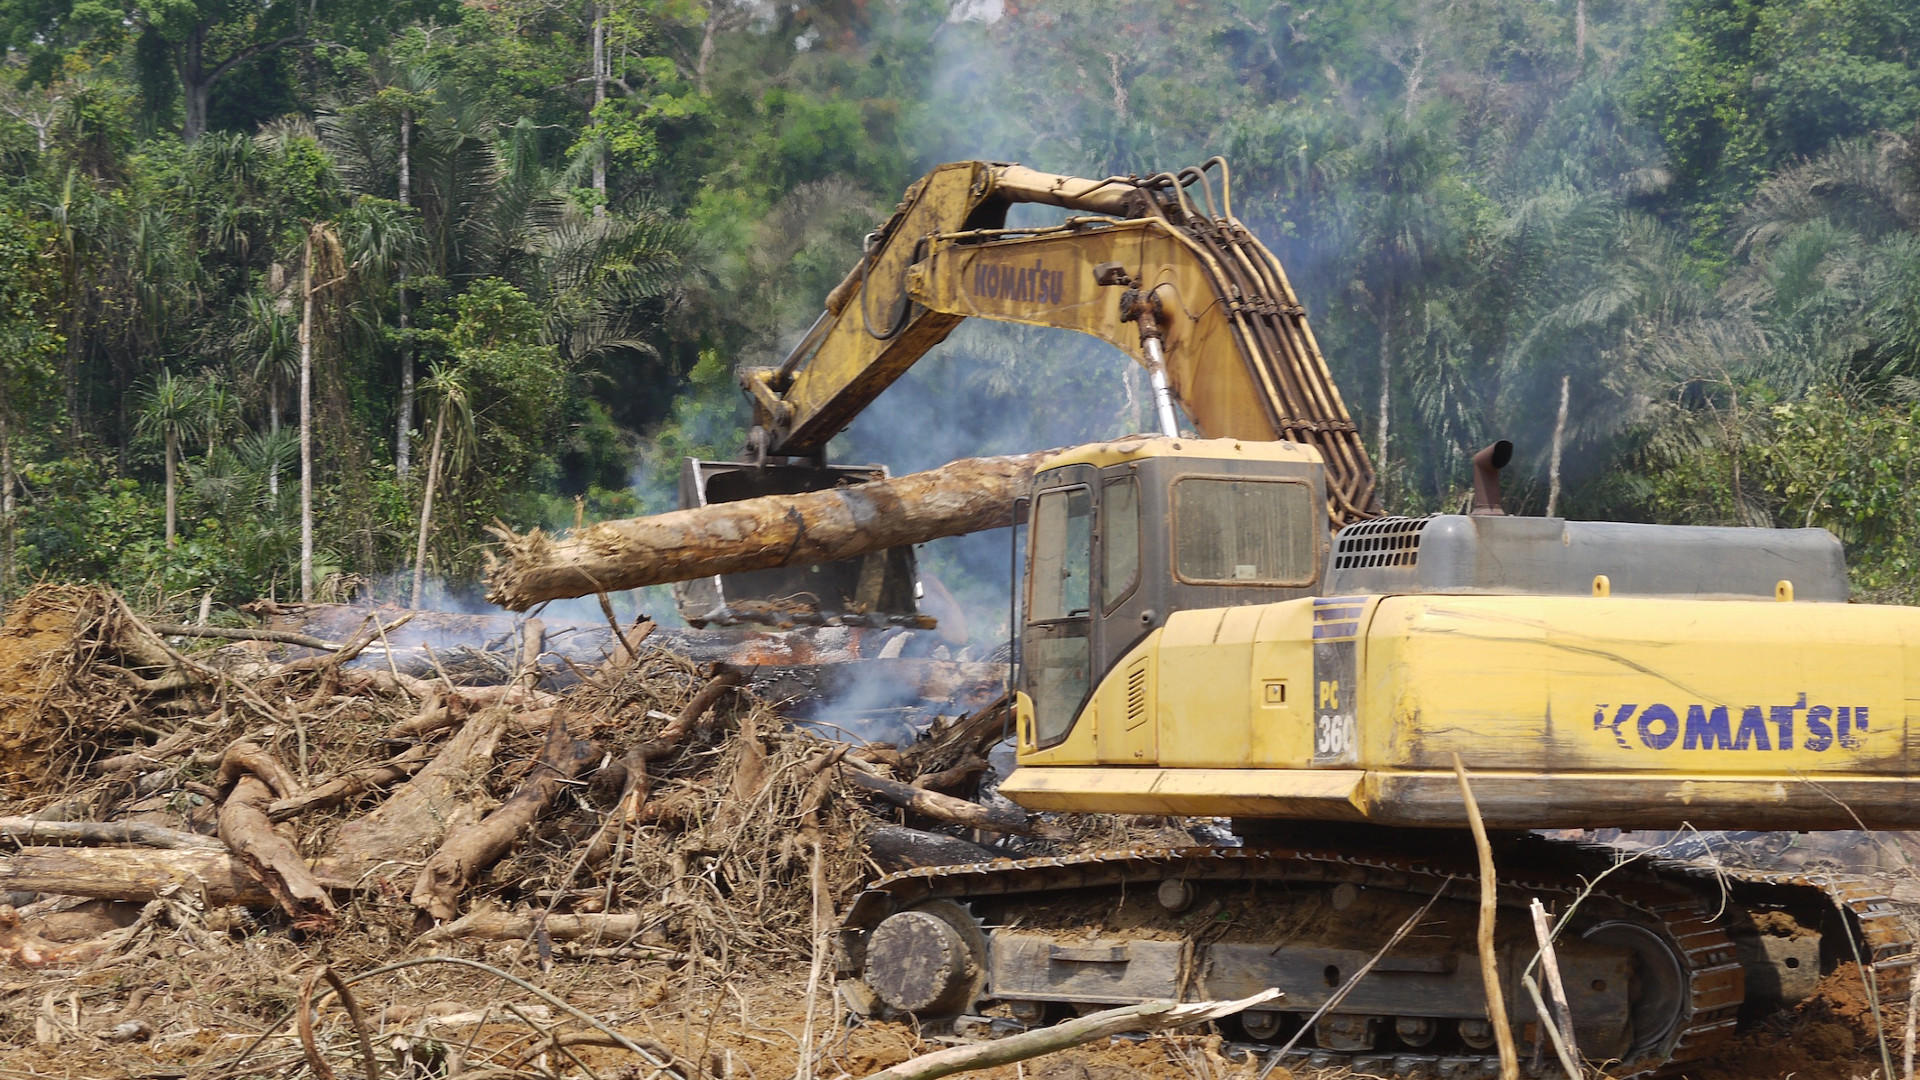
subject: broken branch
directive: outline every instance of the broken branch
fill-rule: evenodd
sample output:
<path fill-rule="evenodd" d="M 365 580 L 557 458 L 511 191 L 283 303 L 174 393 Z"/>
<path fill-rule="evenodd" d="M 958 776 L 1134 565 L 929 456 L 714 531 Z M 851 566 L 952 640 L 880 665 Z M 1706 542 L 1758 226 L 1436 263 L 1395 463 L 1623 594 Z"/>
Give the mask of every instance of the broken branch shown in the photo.
<path fill-rule="evenodd" d="M 0 839 L 19 845 L 131 845 L 162 849 L 186 849 L 225 850 L 224 845 L 217 839 L 199 834 L 145 823 L 131 822 L 89 822 L 43 821 L 21 817 L 0 817 Z"/>
<path fill-rule="evenodd" d="M 235 628 L 211 626 L 196 626 L 166 623 L 148 623 L 149 628 L 159 635 L 236 640 L 254 640 L 293 645 L 332 653 L 343 648 L 342 644 L 303 633 L 256 628 Z"/>
<path fill-rule="evenodd" d="M 591 741 L 574 739 L 568 731 L 563 714 L 555 714 L 537 762 L 525 781 L 500 807 L 476 824 L 451 834 L 418 873 L 411 902 L 438 920 L 452 919 L 458 914 L 458 897 L 475 876 L 504 854 L 521 832 L 547 810 L 565 779 L 571 779 L 599 759 L 601 752 Z"/>
<path fill-rule="evenodd" d="M 1026 835 L 1054 839 L 1067 839 L 1069 835 L 1066 830 L 1032 820 L 1025 812 L 1015 808 L 994 808 L 887 779 L 856 767 L 841 770 L 848 780 L 888 802 L 923 816 L 950 823 L 997 833 Z"/>
<path fill-rule="evenodd" d="M 1102 1011 L 1054 1025 L 983 1043 L 952 1047 L 929 1053 L 871 1075 L 867 1080 L 933 1080 L 957 1073 L 1011 1064 L 1127 1032 L 1172 1030 L 1226 1017 L 1282 997 L 1280 990 L 1270 989 L 1240 1000 L 1192 1003 L 1150 1002 Z"/>

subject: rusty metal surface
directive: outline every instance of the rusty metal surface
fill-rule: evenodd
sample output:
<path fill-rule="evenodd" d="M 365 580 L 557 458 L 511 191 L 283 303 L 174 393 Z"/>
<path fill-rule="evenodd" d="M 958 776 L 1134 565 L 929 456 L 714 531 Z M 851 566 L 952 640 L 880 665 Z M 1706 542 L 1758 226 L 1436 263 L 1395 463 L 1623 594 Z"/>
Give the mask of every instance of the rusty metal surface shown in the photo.
<path fill-rule="evenodd" d="M 1672 1074 L 1687 1062 L 1704 1058 L 1733 1034 L 1744 998 L 1744 970 L 1724 924 L 1726 889 L 1737 889 L 1746 902 L 1806 908 L 1814 893 L 1846 913 L 1881 1000 L 1904 999 L 1915 945 L 1892 901 L 1869 881 L 1844 876 L 1732 870 L 1644 858 L 1624 863 L 1612 848 L 1532 839 L 1508 848 L 1499 883 L 1501 904 L 1518 906 L 1535 895 L 1571 899 L 1589 890 L 1637 912 L 1677 944 L 1685 967 L 1688 1000 L 1685 1022 L 1665 1060 L 1642 1062 L 1634 1075 Z M 1389 842 L 1335 848 L 1291 846 L 1140 848 L 909 870 L 882 877 L 854 901 L 843 923 L 843 941 L 854 938 L 894 910 L 935 898 L 955 900 L 1156 882 L 1174 873 L 1188 880 L 1226 881 L 1282 878 L 1293 881 L 1340 882 L 1405 891 L 1430 890 L 1451 874 L 1465 883 L 1478 879 L 1470 859 L 1432 833 L 1422 837 L 1432 851 Z M 1364 1052 L 1347 1054 L 1321 1049 L 1303 1049 L 1293 1055 L 1306 1064 L 1343 1064 L 1361 1072 L 1406 1072 L 1418 1068 L 1464 1080 L 1498 1073 L 1492 1056 Z"/>

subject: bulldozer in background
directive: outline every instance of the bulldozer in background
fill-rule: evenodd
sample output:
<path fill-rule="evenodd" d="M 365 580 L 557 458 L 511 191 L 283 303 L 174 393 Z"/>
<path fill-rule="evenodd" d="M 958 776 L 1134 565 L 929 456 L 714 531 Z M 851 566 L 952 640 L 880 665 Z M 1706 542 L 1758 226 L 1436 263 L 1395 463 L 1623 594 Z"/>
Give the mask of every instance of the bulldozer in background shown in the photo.
<path fill-rule="evenodd" d="M 1044 1023 L 1085 1009 L 1157 999 L 1230 998 L 1277 986 L 1285 996 L 1234 1021 L 1233 1037 L 1356 1069 L 1467 1078 L 1496 1074 L 1495 1038 L 1473 944 L 1478 874 L 1453 760 L 1464 760 L 1497 849 L 1500 977 L 1517 1034 L 1539 1048 L 1543 1022 L 1519 987 L 1535 948 L 1522 905 L 1538 897 L 1563 915 L 1558 951 L 1579 1048 L 1623 1074 L 1677 1071 L 1844 962 L 1858 963 L 1875 1000 L 1905 996 L 1913 942 L 1892 903 L 1866 880 L 1697 867 L 1542 838 L 1530 829 L 1900 829 L 1920 824 L 1920 760 L 1909 732 L 1920 712 L 1920 610 L 1850 604 L 1842 546 L 1826 531 L 1685 527 L 1506 516 L 1498 497 L 1505 442 L 1477 456 L 1474 511 L 1414 518 L 1383 515 L 1372 465 L 1278 259 L 1235 218 L 1226 164 L 1093 181 L 978 160 L 940 166 L 914 185 L 784 364 L 742 374 L 756 417 L 746 461 L 690 465 L 685 497 L 700 505 L 739 492 L 815 490 L 847 479 L 824 470 L 827 441 L 966 317 L 1078 330 L 1114 343 L 1147 368 L 1160 432 L 1069 449 L 1040 466 L 1028 497 L 1012 678 L 1018 767 L 998 790 L 1030 810 L 1232 818 L 1240 843 L 919 868 L 879 879 L 844 915 L 838 961 L 852 997 L 873 1013 L 990 1030 Z M 814 574 L 812 595 L 825 611 L 883 606 L 913 616 L 911 552 Z M 696 606 L 794 585 L 777 575 L 698 583 Z M 1344 985 L 1408 915 L 1433 902 L 1418 931 L 1350 988 Z M 1060 223 L 1009 228 L 1008 210 L 1023 202 L 1066 208 Z"/>

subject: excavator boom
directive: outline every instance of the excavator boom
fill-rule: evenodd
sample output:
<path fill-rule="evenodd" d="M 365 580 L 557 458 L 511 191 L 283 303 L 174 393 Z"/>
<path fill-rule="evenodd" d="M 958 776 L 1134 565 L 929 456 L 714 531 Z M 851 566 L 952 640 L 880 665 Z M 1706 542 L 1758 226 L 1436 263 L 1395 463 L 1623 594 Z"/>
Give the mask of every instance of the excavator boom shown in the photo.
<path fill-rule="evenodd" d="M 1152 176 L 1090 180 L 1043 173 L 1017 165 L 974 161 L 941 165 L 915 184 L 892 217 L 869 238 L 867 253 L 830 296 L 820 319 L 782 365 L 742 373 L 762 432 L 759 450 L 773 456 L 818 457 L 833 436 L 965 318 L 975 317 L 1080 331 L 1110 342 L 1136 358 L 1179 403 L 1203 437 L 1293 441 L 1314 447 L 1326 464 L 1329 509 L 1335 526 L 1379 514 L 1373 468 L 1285 272 L 1270 251 L 1232 216 L 1230 177 L 1217 157 L 1205 166 Z M 1014 203 L 1041 203 L 1080 212 L 1058 225 L 1006 228 L 1007 211 Z"/>

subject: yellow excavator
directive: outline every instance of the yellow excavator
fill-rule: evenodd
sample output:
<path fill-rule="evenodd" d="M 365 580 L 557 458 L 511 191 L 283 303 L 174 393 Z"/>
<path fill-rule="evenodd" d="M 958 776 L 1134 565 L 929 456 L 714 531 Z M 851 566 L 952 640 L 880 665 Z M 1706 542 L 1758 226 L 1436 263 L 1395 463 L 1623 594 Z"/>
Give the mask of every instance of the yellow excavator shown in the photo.
<path fill-rule="evenodd" d="M 1565 1031 L 1585 1056 L 1627 1074 L 1679 1071 L 1768 1009 L 1798 1000 L 1839 963 L 1856 963 L 1874 1001 L 1904 995 L 1913 944 L 1890 900 L 1865 880 L 1695 866 L 1539 837 L 1542 829 L 1907 829 L 1920 823 L 1920 762 L 1909 730 L 1920 716 L 1920 610 L 1851 604 L 1840 543 L 1826 531 L 1676 527 L 1504 515 L 1497 490 L 1506 442 L 1477 456 L 1473 513 L 1384 517 L 1371 464 L 1279 262 L 1233 215 L 1229 171 L 1220 159 L 1177 172 L 1086 181 L 990 161 L 944 164 L 916 183 L 786 362 L 741 375 L 756 414 L 748 462 L 689 466 L 690 499 L 803 490 L 849 481 L 823 462 L 828 440 L 968 316 L 1077 330 L 1115 343 L 1147 368 L 1160 432 L 1062 451 L 1039 468 L 1023 510 L 1026 555 L 1013 656 L 1017 767 L 998 790 L 1029 810 L 1229 818 L 1242 842 L 922 868 L 883 877 L 855 901 L 840 930 L 840 968 L 853 996 L 875 1013 L 985 1030 L 1034 1025 L 1093 1008 L 1157 999 L 1233 998 L 1276 986 L 1284 996 L 1233 1021 L 1232 1037 L 1315 1063 L 1460 1080 L 1497 1074 L 1489 1003 L 1474 947 L 1479 876 L 1456 762 L 1467 768 L 1498 866 L 1498 983 L 1531 1068 L 1557 1070 L 1547 1035 Z M 1526 906 L 1537 898 L 1556 914 L 1563 1003 L 1543 1017 L 1526 989 L 1537 949 Z M 1070 212 L 1057 225 L 1008 227 L 1014 203 L 1052 204 Z M 1403 922 L 1416 928 L 1383 957 L 1375 954 Z"/>

